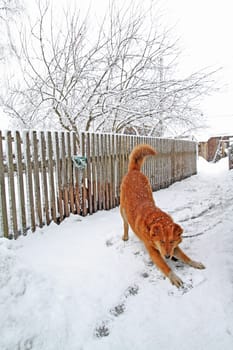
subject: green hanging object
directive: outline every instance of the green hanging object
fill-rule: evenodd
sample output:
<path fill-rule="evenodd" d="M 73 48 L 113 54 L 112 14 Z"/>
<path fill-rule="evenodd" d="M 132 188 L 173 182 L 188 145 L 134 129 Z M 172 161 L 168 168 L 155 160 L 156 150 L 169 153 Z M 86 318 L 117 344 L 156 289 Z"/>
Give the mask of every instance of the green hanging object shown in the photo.
<path fill-rule="evenodd" d="M 79 169 L 84 170 L 87 164 L 87 157 L 81 156 L 73 156 L 72 159 L 74 163 L 75 166 Z"/>

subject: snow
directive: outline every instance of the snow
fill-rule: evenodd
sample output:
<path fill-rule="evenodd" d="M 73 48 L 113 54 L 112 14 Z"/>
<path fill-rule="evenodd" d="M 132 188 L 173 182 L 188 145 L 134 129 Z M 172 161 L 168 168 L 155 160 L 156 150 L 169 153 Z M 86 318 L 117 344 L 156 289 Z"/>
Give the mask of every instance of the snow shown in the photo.
<path fill-rule="evenodd" d="M 170 284 L 150 261 L 149 257 L 142 244 L 131 231 L 128 243 L 121 240 L 122 224 L 118 208 L 110 211 L 102 211 L 87 217 L 72 216 L 59 225 L 52 224 L 15 241 L 0 238 L 0 350 L 120 350 L 155 350 L 197 349 L 204 350 L 232 350 L 233 338 L 233 226 L 232 218 L 233 202 L 232 182 L 233 172 L 228 170 L 226 159 L 212 165 L 199 158 L 198 165 L 198 174 L 183 181 L 174 184 L 168 188 L 154 193 L 157 204 L 172 215 L 174 219 L 184 227 L 184 236 L 195 236 L 182 239 L 181 247 L 195 260 L 200 261 L 206 266 L 206 270 L 196 270 L 177 262 L 170 262 L 176 273 L 185 283 L 184 288 L 179 290 Z"/>

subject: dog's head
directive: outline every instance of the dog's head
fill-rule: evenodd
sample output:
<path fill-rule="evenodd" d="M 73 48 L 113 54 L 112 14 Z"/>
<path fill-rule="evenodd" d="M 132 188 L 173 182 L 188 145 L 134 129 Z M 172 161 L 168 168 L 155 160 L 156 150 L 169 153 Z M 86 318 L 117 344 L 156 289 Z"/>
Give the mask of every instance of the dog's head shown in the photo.
<path fill-rule="evenodd" d="M 183 230 L 178 224 L 171 222 L 167 223 L 156 223 L 151 225 L 150 230 L 150 238 L 153 245 L 160 253 L 163 257 L 170 258 L 174 255 L 174 250 L 182 240 L 181 236 L 183 232 Z"/>

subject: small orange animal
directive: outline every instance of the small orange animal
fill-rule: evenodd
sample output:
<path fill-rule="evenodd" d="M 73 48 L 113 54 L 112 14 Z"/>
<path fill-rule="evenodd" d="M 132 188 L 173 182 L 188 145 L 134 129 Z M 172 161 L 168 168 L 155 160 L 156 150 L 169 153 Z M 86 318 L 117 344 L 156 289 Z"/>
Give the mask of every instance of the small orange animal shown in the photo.
<path fill-rule="evenodd" d="M 202 269 L 206 268 L 202 263 L 194 261 L 187 256 L 178 246 L 182 239 L 181 237 L 183 230 L 179 225 L 175 223 L 169 215 L 157 207 L 154 201 L 150 184 L 148 179 L 140 170 L 146 156 L 156 156 L 156 151 L 150 146 L 145 144 L 136 146 L 131 153 L 129 159 L 128 172 L 124 177 L 121 184 L 120 207 L 120 211 L 124 224 L 124 230 L 123 241 L 128 240 L 128 230 L 130 225 L 135 234 L 143 241 L 149 253 L 152 260 L 155 264 L 170 280 L 172 284 L 179 288 L 183 283 L 181 279 L 175 274 L 167 264 L 165 259 L 169 259 L 175 257 L 181 260 L 185 263 L 195 268 Z"/>

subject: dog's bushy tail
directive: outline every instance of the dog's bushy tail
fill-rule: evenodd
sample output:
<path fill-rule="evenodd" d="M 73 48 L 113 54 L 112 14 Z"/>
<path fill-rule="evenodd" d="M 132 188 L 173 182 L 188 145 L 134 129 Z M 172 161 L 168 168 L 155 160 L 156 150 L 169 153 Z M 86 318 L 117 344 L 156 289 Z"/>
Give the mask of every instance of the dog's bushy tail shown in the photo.
<path fill-rule="evenodd" d="M 129 160 L 128 171 L 135 170 L 140 170 L 142 166 L 146 156 L 153 155 L 153 156 L 157 154 L 157 152 L 150 146 L 146 144 L 141 144 L 139 145 L 134 147 L 129 157 Z"/>

